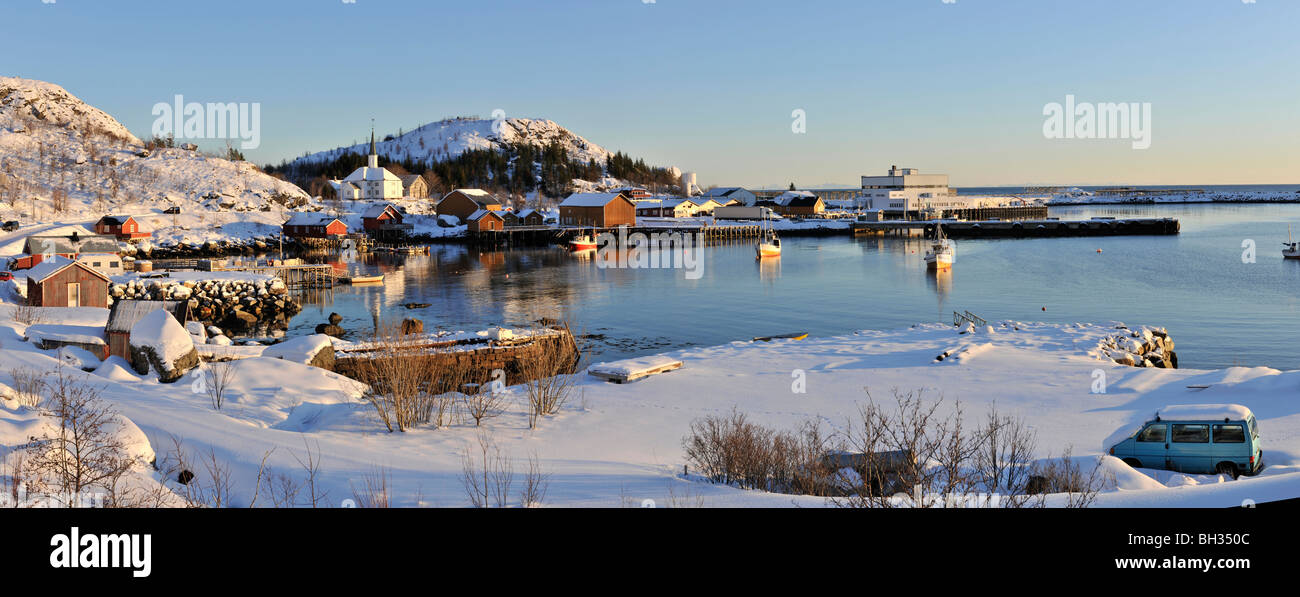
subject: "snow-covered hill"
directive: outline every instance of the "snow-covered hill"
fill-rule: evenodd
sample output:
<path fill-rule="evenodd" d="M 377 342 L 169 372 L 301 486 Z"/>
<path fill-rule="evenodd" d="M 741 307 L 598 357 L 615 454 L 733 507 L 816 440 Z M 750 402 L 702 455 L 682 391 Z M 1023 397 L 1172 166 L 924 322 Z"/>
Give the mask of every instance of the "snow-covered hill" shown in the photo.
<path fill-rule="evenodd" d="M 378 153 L 396 161 L 412 160 L 430 164 L 454 158 L 469 150 L 500 149 L 512 144 L 525 144 L 542 147 L 558 142 L 564 147 L 570 159 L 605 164 L 613 153 L 550 120 L 516 118 L 497 120 L 462 118 L 454 118 L 428 124 L 376 143 Z M 307 155 L 294 161 L 289 165 L 328 162 L 348 153 L 363 155 L 369 153 L 369 140 L 353 145 Z"/>
<path fill-rule="evenodd" d="M 28 79 L 0 77 L 0 218 L 19 221 L 25 226 L 54 222 L 84 225 L 107 213 L 146 216 L 145 227 L 155 229 L 157 237 L 177 236 L 193 227 L 208 229 L 238 222 L 252 234 L 265 227 L 267 234 L 278 227 L 285 206 L 307 206 L 311 199 L 301 188 L 262 173 L 251 162 L 233 161 L 181 148 L 146 150 L 144 143 L 113 117 L 89 105 L 55 84 Z M 163 210 L 173 206 L 181 208 L 183 216 L 160 217 Z"/>

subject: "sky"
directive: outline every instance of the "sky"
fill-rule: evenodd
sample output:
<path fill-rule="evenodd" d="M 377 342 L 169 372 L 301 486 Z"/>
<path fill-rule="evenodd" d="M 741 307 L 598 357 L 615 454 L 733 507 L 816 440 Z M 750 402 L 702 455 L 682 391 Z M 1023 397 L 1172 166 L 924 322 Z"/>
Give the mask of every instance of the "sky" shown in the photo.
<path fill-rule="evenodd" d="M 1300 78 L 1294 75 L 1300 51 L 1300 2 L 1293 0 L 810 0 L 791 2 L 752 0 L 226 0 L 215 2 L 120 0 L 4 0 L 0 12 L 5 28 L 0 74 L 54 82 L 121 121 L 140 137 L 150 136 L 154 105 L 182 94 L 187 102 L 257 102 L 261 110 L 261 144 L 243 153 L 253 162 L 271 163 L 363 140 L 373 119 L 381 135 L 453 116 L 504 114 L 554 120 L 596 144 L 697 174 L 702 185 L 857 186 L 860 175 L 883 174 L 892 164 L 950 175 L 953 186 L 1048 184 L 1300 184 Z M 1045 108 L 1072 95 L 1078 104 L 1134 103 L 1151 105 L 1149 148 L 1134 149 L 1133 138 L 1047 138 Z"/>

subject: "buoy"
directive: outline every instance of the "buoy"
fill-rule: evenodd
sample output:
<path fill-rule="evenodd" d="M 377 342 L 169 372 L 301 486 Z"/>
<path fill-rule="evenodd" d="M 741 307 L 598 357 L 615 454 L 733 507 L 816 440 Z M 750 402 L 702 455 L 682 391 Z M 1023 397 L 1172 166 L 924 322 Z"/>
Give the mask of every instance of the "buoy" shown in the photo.
<path fill-rule="evenodd" d="M 1100 249 L 1096 249 L 1096 253 L 1098 253 L 1099 254 L 1103 252 L 1103 250 L 1099 248 Z"/>
<path fill-rule="evenodd" d="M 1046 311 L 1046 307 L 1044 307 L 1046 306 L 1042 307 L 1042 311 L 1046 312 L 1044 311 Z"/>

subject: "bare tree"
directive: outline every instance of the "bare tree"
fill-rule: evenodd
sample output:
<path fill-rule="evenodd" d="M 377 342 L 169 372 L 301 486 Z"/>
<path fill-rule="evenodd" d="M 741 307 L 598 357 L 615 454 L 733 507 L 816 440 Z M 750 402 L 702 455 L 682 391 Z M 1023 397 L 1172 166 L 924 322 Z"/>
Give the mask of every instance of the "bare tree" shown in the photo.
<path fill-rule="evenodd" d="M 24 446 L 31 469 L 43 477 L 52 479 L 62 495 L 80 498 L 83 492 L 141 464 L 138 458 L 131 456 L 116 432 L 121 428 L 121 418 L 111 406 L 100 398 L 98 389 L 86 384 L 84 379 L 73 379 L 61 365 L 45 388 L 44 415 L 56 420 L 57 433 L 46 433 Z"/>
<path fill-rule="evenodd" d="M 580 357 L 575 352 L 567 352 L 546 344 L 539 344 L 530 358 L 522 359 L 519 367 L 527 400 L 529 428 L 536 428 L 542 417 L 554 415 L 573 397 L 578 385 L 578 377 L 575 371 Z"/>
<path fill-rule="evenodd" d="M 523 508 L 533 508 L 540 507 L 544 501 L 549 488 L 550 474 L 543 471 L 539 456 L 535 453 L 528 458 L 528 470 L 523 479 L 523 486 L 520 492 L 520 503 Z"/>
<path fill-rule="evenodd" d="M 307 504 L 312 508 L 318 508 L 328 497 L 328 492 L 323 490 L 319 484 L 319 477 L 321 469 L 321 453 L 318 442 L 313 452 L 313 448 L 304 436 L 305 452 L 304 458 L 299 458 L 298 454 L 292 454 L 305 473 L 305 484 L 303 488 L 307 493 Z"/>
<path fill-rule="evenodd" d="M 224 404 L 230 388 L 236 378 L 235 368 L 233 362 L 227 361 L 221 362 L 213 361 L 208 363 L 208 372 L 200 379 L 214 409 L 220 410 Z"/>

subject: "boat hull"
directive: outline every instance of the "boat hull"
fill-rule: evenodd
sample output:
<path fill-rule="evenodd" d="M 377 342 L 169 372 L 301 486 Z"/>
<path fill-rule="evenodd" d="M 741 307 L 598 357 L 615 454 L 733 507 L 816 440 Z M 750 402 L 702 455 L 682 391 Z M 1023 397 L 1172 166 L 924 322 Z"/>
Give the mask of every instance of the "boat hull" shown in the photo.
<path fill-rule="evenodd" d="M 781 255 L 781 251 L 780 247 L 765 244 L 763 245 L 759 245 L 756 249 L 756 254 L 759 259 L 765 258 L 778 257 Z"/>

